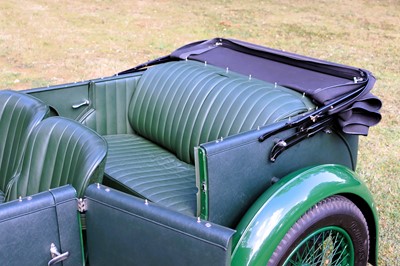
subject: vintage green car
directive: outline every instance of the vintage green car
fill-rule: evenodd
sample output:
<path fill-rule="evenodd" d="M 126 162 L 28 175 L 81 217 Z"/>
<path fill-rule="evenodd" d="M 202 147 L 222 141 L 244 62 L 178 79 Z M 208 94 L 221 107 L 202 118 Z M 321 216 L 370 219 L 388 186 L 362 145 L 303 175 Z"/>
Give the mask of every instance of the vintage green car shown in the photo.
<path fill-rule="evenodd" d="M 367 135 L 369 127 L 380 122 L 381 101 L 370 93 L 376 79 L 367 70 L 336 64 L 231 39 L 216 38 L 187 44 L 168 55 L 109 77 L 19 92 L 8 90 L 0 90 L 0 202 L 0 265 L 211 265 L 357 265 L 376 264 L 378 247 L 378 221 L 377 212 L 370 192 L 354 171 L 356 167 L 359 135 Z"/>

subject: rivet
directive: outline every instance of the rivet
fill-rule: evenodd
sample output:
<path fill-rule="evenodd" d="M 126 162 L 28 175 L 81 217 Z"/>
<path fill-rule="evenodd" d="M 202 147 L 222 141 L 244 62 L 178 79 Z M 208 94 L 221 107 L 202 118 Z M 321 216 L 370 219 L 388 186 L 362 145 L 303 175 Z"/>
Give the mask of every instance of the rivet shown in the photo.
<path fill-rule="evenodd" d="M 149 205 L 148 201 L 149 200 L 145 199 L 145 205 Z"/>
<path fill-rule="evenodd" d="M 207 66 L 207 61 L 204 62 L 205 66 Z"/>
<path fill-rule="evenodd" d="M 18 202 L 22 202 L 22 196 L 19 196 L 18 200 L 20 201 Z"/>
<path fill-rule="evenodd" d="M 100 183 L 96 183 L 97 189 L 100 189 Z"/>
<path fill-rule="evenodd" d="M 252 79 L 252 75 L 250 73 L 249 78 L 250 81 Z"/>
<path fill-rule="evenodd" d="M 229 73 L 229 67 L 226 67 L 226 73 Z"/>
<path fill-rule="evenodd" d="M 197 217 L 197 223 L 201 223 L 201 221 L 200 217 Z"/>
<path fill-rule="evenodd" d="M 277 88 L 277 82 L 274 83 L 274 88 Z"/>

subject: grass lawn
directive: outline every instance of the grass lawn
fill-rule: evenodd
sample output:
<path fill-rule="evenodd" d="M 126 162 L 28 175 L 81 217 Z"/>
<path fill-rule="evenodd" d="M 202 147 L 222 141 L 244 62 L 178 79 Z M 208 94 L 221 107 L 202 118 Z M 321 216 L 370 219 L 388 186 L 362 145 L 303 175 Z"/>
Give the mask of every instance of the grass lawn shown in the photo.
<path fill-rule="evenodd" d="M 367 0 L 293 1 L 286 0 L 252 1 L 224 1 L 182 1 L 110 1 L 77 1 L 9 0 L 0 2 L 0 88 L 22 89 L 70 82 L 111 75 L 148 60 L 164 55 L 189 42 L 216 37 L 234 38 L 344 64 L 366 68 L 375 74 L 377 82 L 373 92 L 383 100 L 382 121 L 378 126 L 371 129 L 368 138 L 361 137 L 359 155 L 358 172 L 373 193 L 380 213 L 380 242 L 379 259 L 380 265 L 400 265 L 400 227 L 397 222 L 400 218 L 400 133 L 399 118 L 400 94 L 397 90 L 400 85 L 400 2 L 396 0 L 371 1 Z"/>

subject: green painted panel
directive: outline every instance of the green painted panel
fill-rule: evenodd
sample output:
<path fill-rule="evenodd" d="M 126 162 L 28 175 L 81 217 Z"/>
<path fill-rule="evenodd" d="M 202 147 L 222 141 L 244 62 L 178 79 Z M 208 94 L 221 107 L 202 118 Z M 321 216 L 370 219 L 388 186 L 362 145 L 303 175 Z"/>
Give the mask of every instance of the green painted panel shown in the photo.
<path fill-rule="evenodd" d="M 370 229 L 372 228 L 372 232 L 377 232 L 377 215 L 372 196 L 364 184 L 360 181 L 355 173 L 344 166 L 336 165 L 322 165 L 295 172 L 285 177 L 275 184 L 260 197 L 248 211 L 241 221 L 237 228 L 237 232 L 234 237 L 233 242 L 232 265 L 265 265 L 275 249 L 286 233 L 301 216 L 311 207 L 323 199 L 336 194 L 341 194 L 351 198 L 358 199 L 355 203 L 364 208 L 360 208 L 366 215 Z M 371 243 L 373 251 L 375 248 L 376 243 Z M 367 213 L 372 213 L 372 217 Z M 375 239 L 373 234 L 371 239 Z"/>

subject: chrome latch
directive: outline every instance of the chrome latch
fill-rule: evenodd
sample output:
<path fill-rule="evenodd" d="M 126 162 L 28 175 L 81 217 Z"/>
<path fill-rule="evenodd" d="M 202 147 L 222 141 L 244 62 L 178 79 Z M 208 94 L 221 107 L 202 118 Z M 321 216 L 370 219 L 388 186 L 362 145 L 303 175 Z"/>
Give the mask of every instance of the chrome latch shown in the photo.
<path fill-rule="evenodd" d="M 79 198 L 78 201 L 78 211 L 81 213 L 83 213 L 87 211 L 87 200 L 85 199 Z"/>
<path fill-rule="evenodd" d="M 73 110 L 74 109 L 77 109 L 83 106 L 89 105 L 90 104 L 89 100 L 85 99 L 83 102 L 72 105 Z"/>
<path fill-rule="evenodd" d="M 65 260 L 69 257 L 69 253 L 68 251 L 64 253 L 61 254 L 58 250 L 55 244 L 51 242 L 50 251 L 52 258 L 48 263 L 48 266 L 53 265 Z"/>

